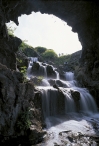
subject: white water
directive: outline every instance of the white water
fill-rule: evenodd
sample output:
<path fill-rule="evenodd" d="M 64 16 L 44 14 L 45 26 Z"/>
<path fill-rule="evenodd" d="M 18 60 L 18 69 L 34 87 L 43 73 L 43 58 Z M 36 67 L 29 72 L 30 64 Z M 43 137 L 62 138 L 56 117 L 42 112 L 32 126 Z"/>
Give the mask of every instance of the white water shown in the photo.
<path fill-rule="evenodd" d="M 79 104 L 80 110 L 79 108 L 79 112 L 84 113 L 90 114 L 91 113 L 96 113 L 97 111 L 97 107 L 93 98 L 90 94 L 88 90 L 86 88 L 82 88 L 75 86 L 74 82 L 76 81 L 72 81 L 73 78 L 74 80 L 74 74 L 72 73 L 66 73 L 67 77 L 66 75 L 67 80 L 69 80 L 71 81 L 63 81 L 64 85 L 66 85 L 66 88 L 60 87 L 59 88 L 62 92 L 63 93 L 63 97 L 62 98 L 58 91 L 58 90 L 50 86 L 46 87 L 40 87 L 41 90 L 42 88 L 42 96 L 43 106 L 42 106 L 44 113 L 44 115 L 49 116 L 54 116 L 59 115 L 57 114 L 61 111 L 58 111 L 60 106 L 62 106 L 63 110 L 64 110 L 63 115 L 65 112 L 65 114 L 73 112 L 76 112 L 77 110 L 76 104 L 72 97 L 71 92 L 71 90 L 76 91 L 78 91 L 80 94 L 80 99 L 77 104 Z M 59 103 L 62 102 L 61 104 Z"/>
<path fill-rule="evenodd" d="M 46 66 L 44 66 L 44 76 L 47 80 L 47 75 Z"/>
<path fill-rule="evenodd" d="M 74 73 L 70 72 L 67 72 L 65 73 L 66 81 L 60 80 L 59 78 L 59 74 L 56 70 L 56 76 L 55 83 L 57 84 L 61 84 L 63 86 L 59 87 L 60 92 L 55 88 L 52 87 L 49 82 L 47 78 L 46 67 L 41 65 L 41 68 L 43 68 L 44 78 L 42 81 L 42 86 L 38 87 L 42 94 L 42 104 L 43 114 L 45 119 L 46 125 L 46 129 L 48 134 L 46 140 L 42 145 L 43 146 L 55 146 L 54 144 L 56 143 L 60 145 L 58 146 L 64 146 L 67 144 L 63 144 L 62 140 L 66 142 L 66 138 L 60 138 L 59 133 L 65 131 L 72 131 L 72 133 L 81 133 L 85 135 L 96 135 L 96 132 L 92 125 L 93 121 L 98 125 L 99 125 L 99 115 L 97 111 L 97 107 L 95 102 L 93 98 L 90 94 L 89 91 L 85 88 L 81 88 L 77 86 L 77 82 L 74 79 Z M 78 91 L 80 94 L 80 100 L 76 102 L 74 100 L 71 94 L 71 90 L 76 91 Z M 71 143 L 69 140 L 67 146 L 79 146 L 74 144 L 76 143 Z M 79 110 L 78 112 L 77 107 L 79 104 Z"/>
<path fill-rule="evenodd" d="M 60 79 L 59 74 L 57 71 L 55 71 L 56 75 L 56 79 Z"/>
<path fill-rule="evenodd" d="M 74 73 L 70 72 L 66 72 L 65 75 L 67 81 L 71 81 L 74 80 Z"/>
<path fill-rule="evenodd" d="M 30 60 L 28 64 L 27 72 L 27 76 L 28 80 L 32 75 L 31 74 L 31 69 L 33 65 L 33 63 L 38 61 L 38 58 L 36 57 L 28 57 L 29 61 Z"/>

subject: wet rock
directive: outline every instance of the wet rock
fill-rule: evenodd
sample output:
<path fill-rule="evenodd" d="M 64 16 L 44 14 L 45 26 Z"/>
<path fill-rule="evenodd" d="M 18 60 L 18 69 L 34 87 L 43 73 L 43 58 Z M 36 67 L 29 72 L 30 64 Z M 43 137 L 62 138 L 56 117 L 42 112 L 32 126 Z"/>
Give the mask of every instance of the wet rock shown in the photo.
<path fill-rule="evenodd" d="M 64 114 L 65 114 L 65 96 L 62 90 L 55 84 L 52 86 L 57 89 L 59 93 L 58 94 L 58 98 L 57 96 L 58 100 L 57 98 L 58 109 L 56 110 L 58 110 L 58 114 L 61 114 L 59 115 Z"/>
<path fill-rule="evenodd" d="M 55 80 L 53 79 L 48 79 L 48 81 L 52 87 L 55 83 Z"/>
<path fill-rule="evenodd" d="M 37 86 L 41 85 L 42 81 L 42 78 L 41 78 L 34 76 L 35 77 L 32 76 L 30 80 L 32 83 L 33 81 L 33 84 Z"/>
<path fill-rule="evenodd" d="M 39 74 L 39 72 L 40 64 L 36 62 L 34 62 L 32 67 L 31 72 L 33 75 L 38 76 Z"/>
<path fill-rule="evenodd" d="M 32 129 L 32 127 L 29 131 L 29 141 L 31 145 L 36 144 L 37 144 L 43 141 L 44 138 L 43 138 L 46 133 L 47 132 L 40 132 L 40 131 L 36 129 Z"/>
<path fill-rule="evenodd" d="M 64 72 L 65 71 L 61 72 L 63 71 L 59 71 L 59 73 L 60 79 L 65 80 L 66 80 Z"/>
<path fill-rule="evenodd" d="M 60 80 L 56 80 L 56 84 L 60 87 L 65 87 L 63 88 L 67 87 L 66 84 L 65 82 L 64 84 L 64 82 Z"/>
<path fill-rule="evenodd" d="M 61 146 L 59 144 L 55 143 L 54 142 L 54 146 Z"/>
<path fill-rule="evenodd" d="M 54 71 L 52 66 L 51 65 L 47 65 L 46 69 L 47 73 L 47 77 L 55 78 L 56 76 L 55 71 Z"/>
<path fill-rule="evenodd" d="M 71 130 L 67 131 L 63 131 L 58 134 L 62 136 L 63 133 L 68 133 L 72 131 Z"/>
<path fill-rule="evenodd" d="M 73 138 L 69 136 L 67 137 L 71 143 L 73 142 Z"/>
<path fill-rule="evenodd" d="M 55 84 L 54 83 L 53 87 L 59 90 L 58 86 Z"/>
<path fill-rule="evenodd" d="M 72 97 L 74 100 L 76 107 L 77 112 L 79 112 L 80 108 L 80 102 L 79 104 L 80 97 L 80 93 L 77 91 L 71 90 L 71 93 Z"/>
<path fill-rule="evenodd" d="M 19 51 L 18 50 L 16 54 L 17 60 L 16 58 L 17 62 L 17 70 L 18 68 L 20 72 L 22 69 L 22 67 L 25 67 L 26 70 L 28 66 L 28 57 L 26 56 L 25 55 L 23 52 Z"/>
<path fill-rule="evenodd" d="M 62 144 L 59 144 L 62 145 L 63 144 L 65 146 L 67 144 L 68 145 L 72 145 L 70 146 L 74 145 L 77 146 L 75 145 L 80 146 L 85 146 L 83 145 L 88 146 L 92 145 L 97 146 L 97 137 L 96 140 L 94 136 L 86 135 L 87 134 L 83 134 L 80 132 L 75 133 L 71 131 L 63 131 L 59 133 L 59 135 L 61 139 Z"/>
<path fill-rule="evenodd" d="M 80 93 L 78 91 L 72 90 L 71 89 L 71 94 L 75 102 L 80 100 Z"/>

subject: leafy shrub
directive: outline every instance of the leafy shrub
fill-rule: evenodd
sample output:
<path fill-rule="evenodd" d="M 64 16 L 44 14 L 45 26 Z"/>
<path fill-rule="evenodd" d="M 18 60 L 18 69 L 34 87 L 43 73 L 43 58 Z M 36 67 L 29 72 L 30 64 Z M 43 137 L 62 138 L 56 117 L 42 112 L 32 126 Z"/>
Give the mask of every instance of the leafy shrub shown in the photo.
<path fill-rule="evenodd" d="M 28 57 L 36 57 L 37 55 L 37 53 L 34 48 L 23 41 L 22 41 L 21 45 L 19 47 L 19 51 L 21 51 Z"/>
<path fill-rule="evenodd" d="M 38 83 L 39 85 L 42 81 L 44 77 L 43 76 L 39 76 L 37 77 L 38 81 Z"/>
<path fill-rule="evenodd" d="M 34 84 L 34 86 L 39 86 L 41 83 L 44 77 L 42 76 L 38 76 L 36 77 L 35 77 L 32 79 Z"/>
<path fill-rule="evenodd" d="M 26 66 L 22 66 L 24 67 L 21 67 L 21 71 L 19 72 L 23 73 L 24 77 L 26 74 L 27 67 Z"/>

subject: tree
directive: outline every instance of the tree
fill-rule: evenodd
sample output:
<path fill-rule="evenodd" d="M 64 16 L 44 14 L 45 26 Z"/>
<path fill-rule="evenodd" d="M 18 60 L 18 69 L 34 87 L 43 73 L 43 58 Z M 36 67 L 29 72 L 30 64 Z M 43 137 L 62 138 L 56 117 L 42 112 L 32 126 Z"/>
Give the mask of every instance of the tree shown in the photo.
<path fill-rule="evenodd" d="M 55 50 L 49 49 L 45 51 L 42 55 L 43 58 L 49 60 L 54 60 L 58 57 L 56 53 L 53 51 Z"/>
<path fill-rule="evenodd" d="M 43 47 L 38 47 L 40 46 L 36 47 L 35 49 L 37 52 L 37 53 L 41 54 L 45 52 L 47 49 Z"/>

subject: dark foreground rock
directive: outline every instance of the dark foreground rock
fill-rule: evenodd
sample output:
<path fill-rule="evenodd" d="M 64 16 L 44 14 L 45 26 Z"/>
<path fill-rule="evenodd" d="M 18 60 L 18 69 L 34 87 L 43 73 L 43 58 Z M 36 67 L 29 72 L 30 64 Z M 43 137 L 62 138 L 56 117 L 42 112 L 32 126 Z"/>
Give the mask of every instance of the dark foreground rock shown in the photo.
<path fill-rule="evenodd" d="M 1 64 L 0 65 L 0 110 L 0 145 L 3 146 L 9 145 L 13 145 L 13 142 L 15 142 L 15 145 L 18 146 L 22 143 L 22 145 L 27 145 L 29 142 L 33 144 L 38 143 L 42 140 L 43 140 L 43 135 L 45 134 L 42 130 L 44 124 L 43 123 L 42 113 L 41 106 L 41 99 L 34 88 L 34 84 L 33 83 L 29 81 L 27 82 L 23 82 L 23 75 L 19 72 L 12 70 Z M 32 139 L 30 138 L 31 136 L 32 138 Z"/>

